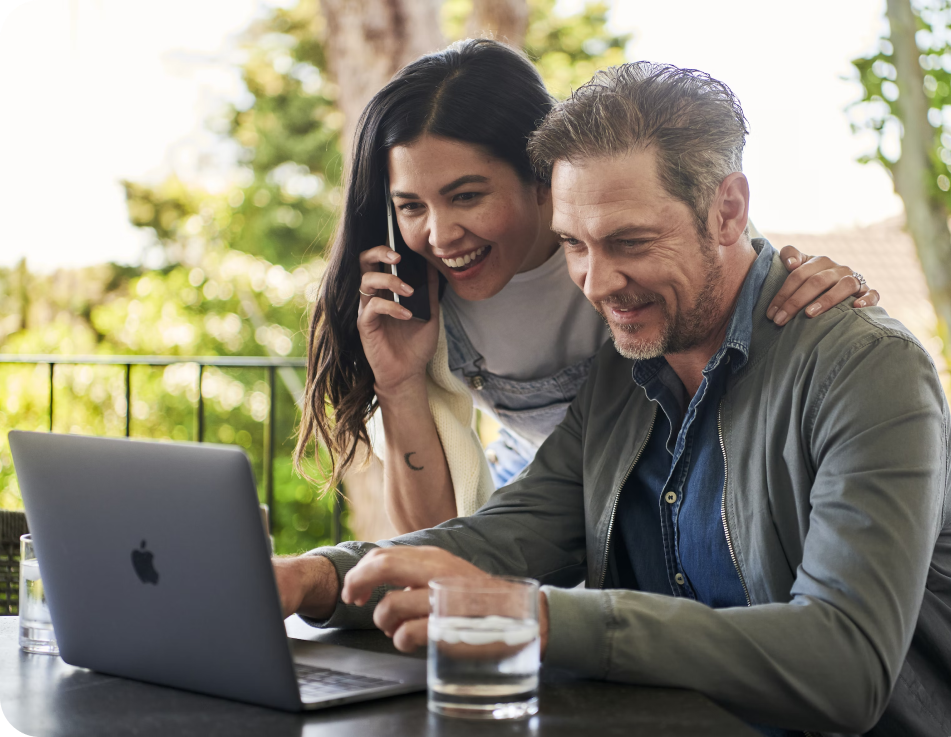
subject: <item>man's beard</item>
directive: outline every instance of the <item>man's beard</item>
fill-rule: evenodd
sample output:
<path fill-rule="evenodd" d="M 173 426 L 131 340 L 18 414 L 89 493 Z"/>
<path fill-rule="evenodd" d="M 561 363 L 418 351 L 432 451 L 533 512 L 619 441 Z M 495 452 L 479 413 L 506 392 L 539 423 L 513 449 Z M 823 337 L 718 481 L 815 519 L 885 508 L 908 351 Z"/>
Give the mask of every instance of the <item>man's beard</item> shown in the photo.
<path fill-rule="evenodd" d="M 719 307 L 722 288 L 722 267 L 716 259 L 711 245 L 703 242 L 700 247 L 705 269 L 705 280 L 690 308 L 672 316 L 665 301 L 661 295 L 653 293 L 639 295 L 617 294 L 601 302 L 595 307 L 611 330 L 615 349 L 626 358 L 636 360 L 646 360 L 665 355 L 685 352 L 703 343 L 710 335 L 719 321 Z M 656 304 L 663 314 L 663 323 L 660 335 L 656 339 L 625 342 L 623 338 L 635 336 L 644 329 L 642 324 L 612 325 L 606 316 L 606 308 L 617 307 L 623 309 L 642 306 L 651 303 Z"/>

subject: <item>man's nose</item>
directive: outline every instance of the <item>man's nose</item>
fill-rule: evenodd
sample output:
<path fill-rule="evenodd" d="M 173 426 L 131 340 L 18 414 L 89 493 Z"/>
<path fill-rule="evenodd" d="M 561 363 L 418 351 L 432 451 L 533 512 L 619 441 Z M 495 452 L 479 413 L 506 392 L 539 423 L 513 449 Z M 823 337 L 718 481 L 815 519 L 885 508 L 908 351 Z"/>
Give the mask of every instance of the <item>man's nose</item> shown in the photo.
<path fill-rule="evenodd" d="M 459 222 L 450 216 L 433 212 L 429 218 L 429 243 L 432 248 L 438 251 L 449 247 L 456 241 L 462 237 L 465 231 Z"/>
<path fill-rule="evenodd" d="M 587 256 L 583 290 L 588 300 L 593 304 L 597 304 L 606 298 L 624 289 L 627 283 L 627 279 L 619 266 L 615 257 L 589 248 Z"/>

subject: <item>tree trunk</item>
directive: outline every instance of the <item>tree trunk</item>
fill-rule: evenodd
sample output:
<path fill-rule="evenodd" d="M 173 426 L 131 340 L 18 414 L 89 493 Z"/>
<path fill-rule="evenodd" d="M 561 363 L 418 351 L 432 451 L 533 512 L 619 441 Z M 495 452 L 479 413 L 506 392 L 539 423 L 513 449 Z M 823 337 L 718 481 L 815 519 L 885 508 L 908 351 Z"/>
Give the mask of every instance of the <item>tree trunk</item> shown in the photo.
<path fill-rule="evenodd" d="M 373 95 L 383 87 L 399 69 L 420 56 L 439 49 L 446 44 L 438 23 L 441 0 L 322 0 L 321 8 L 327 22 L 324 44 L 329 69 L 338 87 L 337 106 L 344 116 L 341 144 L 346 166 L 349 162 L 354 132 L 361 113 Z M 342 482 L 350 511 L 349 526 L 356 539 L 373 541 L 393 537 L 396 533 L 385 513 L 383 498 L 383 468 L 379 460 L 363 447 L 358 454 L 371 456 L 368 466 L 357 462 Z"/>
<path fill-rule="evenodd" d="M 467 32 L 470 37 L 491 37 L 517 48 L 523 48 L 529 18 L 529 9 L 526 0 L 473 0 L 473 9 L 467 24 Z"/>
<path fill-rule="evenodd" d="M 344 117 L 341 148 L 347 161 L 355 128 L 363 109 L 374 94 L 385 85 L 398 70 L 421 55 L 438 50 L 445 42 L 439 26 L 439 11 L 442 0 L 322 0 L 321 7 L 326 20 L 325 50 L 329 69 L 339 89 L 337 104 Z"/>
<path fill-rule="evenodd" d="M 886 13 L 891 26 L 890 40 L 894 49 L 893 61 L 896 69 L 899 92 L 897 103 L 903 128 L 900 158 L 892 168 L 895 189 L 904 202 L 908 229 L 914 241 L 927 281 L 931 299 L 939 319 L 939 332 L 947 345 L 948 331 L 951 326 L 951 233 L 948 226 L 948 212 L 942 199 L 935 195 L 932 182 L 937 175 L 932 164 L 931 152 L 934 148 L 936 132 L 927 119 L 928 105 L 923 86 L 923 74 L 919 61 L 920 52 L 915 39 L 916 21 L 909 0 L 887 0 Z"/>

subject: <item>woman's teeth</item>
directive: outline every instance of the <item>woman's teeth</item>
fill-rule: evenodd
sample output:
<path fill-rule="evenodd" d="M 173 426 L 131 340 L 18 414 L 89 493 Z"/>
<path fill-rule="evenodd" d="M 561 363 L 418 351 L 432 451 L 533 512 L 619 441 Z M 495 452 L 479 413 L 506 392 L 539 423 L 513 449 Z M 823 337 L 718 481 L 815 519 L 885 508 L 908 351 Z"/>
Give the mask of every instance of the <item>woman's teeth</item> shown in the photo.
<path fill-rule="evenodd" d="M 477 250 L 460 257 L 452 259 L 441 259 L 448 267 L 457 269 L 467 266 L 480 259 L 485 253 L 489 247 L 487 245 L 481 247 Z"/>

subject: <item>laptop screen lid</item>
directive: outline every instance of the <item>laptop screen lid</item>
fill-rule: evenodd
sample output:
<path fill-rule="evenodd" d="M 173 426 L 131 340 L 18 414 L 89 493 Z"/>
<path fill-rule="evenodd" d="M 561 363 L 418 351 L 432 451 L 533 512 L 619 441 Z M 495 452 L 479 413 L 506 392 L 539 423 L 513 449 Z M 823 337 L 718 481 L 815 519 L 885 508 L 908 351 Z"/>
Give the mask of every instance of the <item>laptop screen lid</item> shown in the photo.
<path fill-rule="evenodd" d="M 250 465 L 242 449 L 208 444 L 159 442 L 13 431 L 8 433 L 20 488 L 34 541 L 61 656 L 68 663 L 107 673 L 288 710 L 302 708 Z"/>

